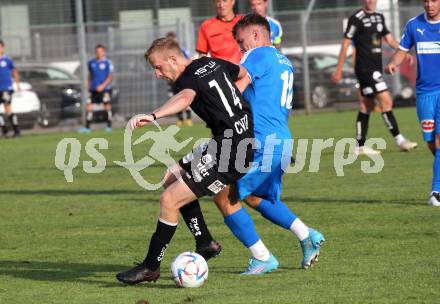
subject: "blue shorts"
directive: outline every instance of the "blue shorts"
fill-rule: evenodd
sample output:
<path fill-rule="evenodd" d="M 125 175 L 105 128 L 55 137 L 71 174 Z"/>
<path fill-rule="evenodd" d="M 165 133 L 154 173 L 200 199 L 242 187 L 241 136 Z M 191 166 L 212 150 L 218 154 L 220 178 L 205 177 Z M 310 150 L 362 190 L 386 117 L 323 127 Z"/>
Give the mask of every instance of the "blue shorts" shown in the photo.
<path fill-rule="evenodd" d="M 280 199 L 282 187 L 282 177 L 284 174 L 284 168 L 290 164 L 291 154 L 266 154 L 255 152 L 253 161 L 255 164 L 244 176 L 237 181 L 238 191 L 241 200 L 252 194 L 266 199 L 270 201 L 275 201 Z"/>
<path fill-rule="evenodd" d="M 435 134 L 440 134 L 440 91 L 426 94 L 418 94 L 417 97 L 416 107 L 420 125 L 422 129 L 424 141 L 429 142 L 433 142 L 435 139 Z"/>

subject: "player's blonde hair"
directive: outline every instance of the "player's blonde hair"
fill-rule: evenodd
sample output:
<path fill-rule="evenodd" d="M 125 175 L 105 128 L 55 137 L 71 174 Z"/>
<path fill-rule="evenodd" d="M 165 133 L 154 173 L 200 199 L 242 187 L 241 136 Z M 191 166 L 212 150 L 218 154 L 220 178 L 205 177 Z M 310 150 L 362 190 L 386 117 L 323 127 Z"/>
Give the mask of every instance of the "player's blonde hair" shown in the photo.
<path fill-rule="evenodd" d="M 159 53 L 164 54 L 168 56 L 173 55 L 179 56 L 183 56 L 179 44 L 173 39 L 171 38 L 163 37 L 157 39 L 153 41 L 151 45 L 145 53 L 144 57 L 147 61 L 153 53 Z"/>

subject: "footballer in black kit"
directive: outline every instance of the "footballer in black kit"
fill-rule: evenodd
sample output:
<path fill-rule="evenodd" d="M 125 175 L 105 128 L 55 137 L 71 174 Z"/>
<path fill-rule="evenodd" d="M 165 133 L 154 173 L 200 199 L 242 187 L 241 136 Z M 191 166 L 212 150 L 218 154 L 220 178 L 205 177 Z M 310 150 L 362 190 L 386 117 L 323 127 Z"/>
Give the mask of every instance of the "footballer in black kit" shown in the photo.
<path fill-rule="evenodd" d="M 363 96 L 372 95 L 387 90 L 387 86 L 383 79 L 382 72 L 383 68 L 382 61 L 382 38 L 391 32 L 386 27 L 384 16 L 379 12 L 368 13 L 361 9 L 354 14 L 349 18 L 347 28 L 344 34 L 344 37 L 353 41 L 356 51 L 355 72 L 360 84 L 360 91 Z"/>
<path fill-rule="evenodd" d="M 233 81 L 246 77 L 246 69 L 223 60 L 204 57 L 191 61 L 183 56 L 178 45 L 173 39 L 159 38 L 154 41 L 144 56 L 153 68 L 156 77 L 164 79 L 175 86 L 178 92 L 151 114 L 143 114 L 133 117 L 128 124 L 132 129 L 141 127 L 158 119 L 176 114 L 189 106 L 209 127 L 213 136 L 208 142 L 195 148 L 175 165 L 167 170 L 164 177 L 164 191 L 160 198 L 160 212 L 155 232 L 152 235 L 146 257 L 143 261 L 129 270 L 118 273 L 116 277 L 121 282 L 129 284 L 137 284 L 144 281 L 156 281 L 160 275 L 160 264 L 176 230 L 180 213 L 196 240 L 196 252 L 200 254 L 207 260 L 219 254 L 221 250 L 220 244 L 212 238 L 203 217 L 198 199 L 203 196 L 213 196 L 229 194 L 236 181 L 247 173 L 250 167 L 249 163 L 253 158 L 253 146 L 254 140 L 252 113 L 249 105 L 243 98 Z M 234 224 L 244 227 L 256 235 L 252 220 L 244 210 Z M 237 206 L 241 208 L 240 202 L 236 203 L 228 195 L 228 201 L 218 206 L 220 211 L 225 213 L 233 212 Z"/>
<path fill-rule="evenodd" d="M 207 143 L 201 145 L 180 160 L 179 164 L 187 173 L 183 178 L 185 182 L 198 197 L 216 194 L 229 184 L 234 182 L 246 173 L 246 169 L 253 156 L 252 145 L 254 136 L 252 116 L 250 106 L 244 99 L 234 84 L 237 79 L 240 70 L 238 66 L 225 60 L 203 57 L 193 61 L 176 81 L 175 85 L 177 90 L 191 89 L 197 93 L 190 106 L 193 111 L 204 121 L 212 132 L 213 138 Z M 238 163 L 239 168 L 235 167 Z"/>
<path fill-rule="evenodd" d="M 363 8 L 357 11 L 349 18 L 347 27 L 344 31 L 344 36 L 341 47 L 336 68 L 332 75 L 332 79 L 336 84 L 342 80 L 342 71 L 345 59 L 350 45 L 354 45 L 356 54 L 355 67 L 355 73 L 359 82 L 359 111 L 356 120 L 356 139 L 358 144 L 354 151 L 358 155 L 379 155 L 381 152 L 372 148 L 370 143 L 366 145 L 370 112 L 374 110 L 376 102 L 380 108 L 385 124 L 401 151 L 407 152 L 417 147 L 417 143 L 411 141 L 403 136 L 400 132 L 396 118 L 393 112 L 393 102 L 392 97 L 383 78 L 382 69 L 382 40 L 385 40 L 390 47 L 395 50 L 399 49 L 399 44 L 390 32 L 386 26 L 384 16 L 376 11 L 377 0 L 363 0 Z M 408 55 L 408 59 L 411 63 L 413 60 L 412 56 Z"/>

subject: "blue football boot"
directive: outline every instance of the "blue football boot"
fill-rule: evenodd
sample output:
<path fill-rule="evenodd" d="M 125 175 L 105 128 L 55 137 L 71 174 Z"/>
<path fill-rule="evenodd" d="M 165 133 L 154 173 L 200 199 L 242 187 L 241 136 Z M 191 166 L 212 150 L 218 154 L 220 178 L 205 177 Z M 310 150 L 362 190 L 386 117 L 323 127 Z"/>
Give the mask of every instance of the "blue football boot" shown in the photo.
<path fill-rule="evenodd" d="M 268 261 L 262 261 L 255 258 L 250 258 L 248 267 L 245 272 L 242 273 L 242 275 L 255 275 L 267 273 L 271 272 L 277 269 L 279 265 L 279 263 L 275 257 L 271 254 L 270 253 L 270 257 Z"/>

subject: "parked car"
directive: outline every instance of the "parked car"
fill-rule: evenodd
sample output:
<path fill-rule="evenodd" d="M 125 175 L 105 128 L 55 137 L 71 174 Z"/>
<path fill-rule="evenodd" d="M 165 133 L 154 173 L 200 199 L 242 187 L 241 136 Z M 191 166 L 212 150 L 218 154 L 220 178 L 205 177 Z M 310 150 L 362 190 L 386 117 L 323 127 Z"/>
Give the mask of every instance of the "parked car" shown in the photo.
<path fill-rule="evenodd" d="M 60 120 L 71 118 L 80 118 L 82 114 L 80 81 L 76 76 L 61 68 L 40 64 L 20 64 L 16 66 L 20 73 L 22 79 L 31 83 L 34 89 L 39 95 L 41 102 L 41 111 L 42 121 L 44 126 L 50 126 L 57 125 Z M 118 94 L 117 90 L 113 90 L 112 96 L 113 112 L 117 113 Z M 93 107 L 96 112 L 95 119 L 100 122 L 104 117 L 102 107 Z"/>
<path fill-rule="evenodd" d="M 309 53 L 309 66 L 311 89 L 311 103 L 314 108 L 324 108 L 338 103 L 357 102 L 358 98 L 358 82 L 354 73 L 354 69 L 350 63 L 350 58 L 344 63 L 342 80 L 337 84 L 332 82 L 331 77 L 336 67 L 338 59 L 337 55 L 322 53 Z M 303 59 L 302 54 L 287 54 L 286 55 L 293 63 L 296 69 L 295 76 L 295 83 L 294 108 L 304 108 L 304 92 Z M 401 77 L 402 89 L 393 96 L 394 100 L 396 106 L 410 106 L 415 104 L 415 91 L 413 87 L 405 77 Z M 391 79 L 386 76 L 387 85 L 391 86 Z"/>
<path fill-rule="evenodd" d="M 331 79 L 331 75 L 335 69 L 337 62 L 337 56 L 328 54 L 318 53 L 309 54 L 309 65 L 311 96 L 311 103 L 314 108 L 322 108 L 330 106 L 337 102 L 351 102 L 356 101 L 358 97 L 357 88 L 357 79 L 350 64 L 346 63 L 343 68 L 343 77 L 340 83 L 334 84 Z M 294 99 L 294 108 L 304 108 L 304 72 L 303 59 L 302 55 L 297 54 L 293 55 L 286 54 L 293 64 L 295 68 L 295 79 L 294 84 L 295 88 Z"/>
<path fill-rule="evenodd" d="M 40 113 L 40 108 L 41 106 L 39 98 L 36 93 L 32 90 L 32 86 L 26 82 L 20 82 L 20 91 L 17 91 L 17 86 L 14 81 L 13 87 L 15 92 L 12 94 L 12 98 L 11 103 L 13 113 L 17 114 L 21 128 L 31 128 L 38 124 L 41 120 Z M 4 106 L 2 103 L 0 106 L 0 114 L 4 114 Z"/>

